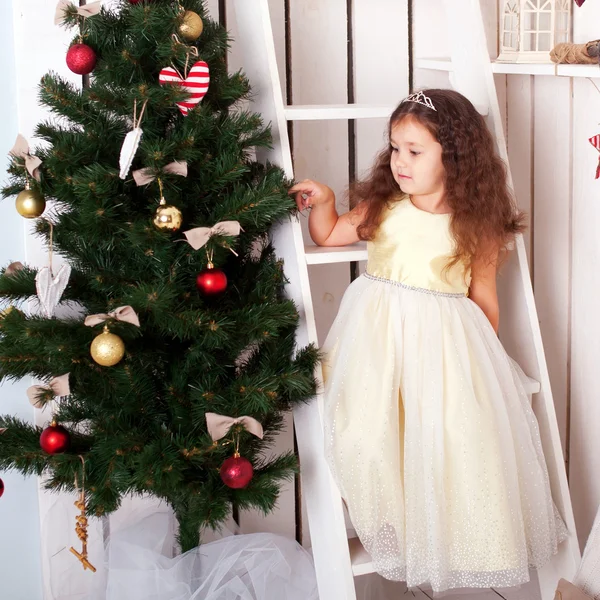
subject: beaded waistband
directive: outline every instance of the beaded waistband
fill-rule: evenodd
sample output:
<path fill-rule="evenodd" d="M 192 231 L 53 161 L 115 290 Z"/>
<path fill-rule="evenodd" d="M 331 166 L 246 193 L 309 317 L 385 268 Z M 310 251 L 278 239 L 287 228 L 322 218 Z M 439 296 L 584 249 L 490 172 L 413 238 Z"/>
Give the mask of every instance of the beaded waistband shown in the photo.
<path fill-rule="evenodd" d="M 390 284 L 409 290 L 430 294 L 438 296 L 460 298 L 468 296 L 468 293 L 450 292 L 446 292 L 413 286 L 408 285 L 394 280 L 372 275 L 364 272 L 363 277 L 372 280 Z"/>

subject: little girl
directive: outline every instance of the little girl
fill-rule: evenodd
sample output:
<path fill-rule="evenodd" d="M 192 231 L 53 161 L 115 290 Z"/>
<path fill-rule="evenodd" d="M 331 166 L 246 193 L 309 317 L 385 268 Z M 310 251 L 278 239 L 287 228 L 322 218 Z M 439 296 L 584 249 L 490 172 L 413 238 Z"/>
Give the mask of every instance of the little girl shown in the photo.
<path fill-rule="evenodd" d="M 529 567 L 542 567 L 554 553 L 567 532 L 552 500 L 538 426 L 524 387 L 525 375 L 507 355 L 496 334 L 499 320 L 495 273 L 507 246 L 524 227 L 524 217 L 517 209 L 507 186 L 505 169 L 482 117 L 464 96 L 449 90 L 431 89 L 409 96 L 394 111 L 389 122 L 389 146 L 379 155 L 369 176 L 352 189 L 358 205 L 348 213 L 338 217 L 333 190 L 309 179 L 293 187 L 299 209 L 310 207 L 309 228 L 312 239 L 321 246 L 341 246 L 368 239 L 368 271 L 349 286 L 322 350 L 324 354 L 326 456 L 357 533 L 379 573 L 388 579 L 406 581 L 409 587 L 428 583 L 435 592 L 458 588 L 510 587 L 529 581 Z"/>

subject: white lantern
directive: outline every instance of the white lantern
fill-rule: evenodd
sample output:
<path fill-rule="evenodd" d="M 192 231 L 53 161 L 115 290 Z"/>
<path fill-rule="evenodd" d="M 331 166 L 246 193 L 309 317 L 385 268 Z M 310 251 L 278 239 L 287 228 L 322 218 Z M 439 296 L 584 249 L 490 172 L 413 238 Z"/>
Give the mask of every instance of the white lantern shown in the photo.
<path fill-rule="evenodd" d="M 503 0 L 500 16 L 500 54 L 497 60 L 505 62 L 551 62 L 549 54 L 556 44 L 570 41 L 572 0 Z"/>

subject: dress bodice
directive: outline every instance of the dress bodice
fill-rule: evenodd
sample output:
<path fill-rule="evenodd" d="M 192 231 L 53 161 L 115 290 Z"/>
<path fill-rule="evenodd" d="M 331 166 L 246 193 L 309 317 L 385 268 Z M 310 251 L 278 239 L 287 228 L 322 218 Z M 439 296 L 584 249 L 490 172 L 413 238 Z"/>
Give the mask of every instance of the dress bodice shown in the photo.
<path fill-rule="evenodd" d="M 445 269 L 454 250 L 454 241 L 449 228 L 450 214 L 432 213 L 417 208 L 407 196 L 402 196 L 384 210 L 384 217 L 374 240 L 368 243 L 368 260 L 367 271 L 370 275 L 399 282 L 405 285 L 443 292 L 467 294 L 471 278 L 470 270 L 462 263 L 455 264 L 449 269 Z"/>

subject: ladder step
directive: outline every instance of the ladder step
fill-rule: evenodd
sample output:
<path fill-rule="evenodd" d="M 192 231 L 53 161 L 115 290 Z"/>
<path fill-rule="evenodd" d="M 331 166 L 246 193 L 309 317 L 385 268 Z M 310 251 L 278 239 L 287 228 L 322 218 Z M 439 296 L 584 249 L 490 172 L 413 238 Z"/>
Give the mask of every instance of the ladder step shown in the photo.
<path fill-rule="evenodd" d="M 539 75 L 596 78 L 600 78 L 600 71 L 597 64 L 560 64 L 556 70 L 554 63 L 513 63 L 491 62 L 492 72 L 500 74 L 518 74 Z M 451 60 L 447 58 L 423 58 L 415 60 L 415 67 L 420 69 L 442 71 L 450 72 L 454 70 Z"/>
<path fill-rule="evenodd" d="M 284 110 L 285 116 L 288 121 L 310 120 L 362 119 L 371 118 L 388 118 L 397 105 L 340 104 L 339 105 L 293 105 L 287 106 Z"/>
<path fill-rule="evenodd" d="M 524 584 L 518 588 L 501 588 L 502 594 L 501 596 L 490 588 L 489 590 L 482 590 L 468 595 L 474 600 L 496 600 L 499 598 L 506 598 L 506 600 L 541 600 L 537 584 L 537 578 L 532 569 L 531 573 L 532 577 L 530 582 Z M 357 538 L 351 538 L 348 540 L 350 552 L 353 573 L 354 577 L 375 573 L 370 556 Z M 422 585 L 407 596 L 414 600 L 421 599 L 426 600 L 432 598 L 433 594 L 429 585 Z"/>
<path fill-rule="evenodd" d="M 427 70 L 442 71 L 448 72 L 453 71 L 453 66 L 451 60 L 447 58 L 421 58 L 415 60 L 415 68 Z"/>
<path fill-rule="evenodd" d="M 537 381 L 529 377 L 527 377 L 527 381 L 525 385 L 525 390 L 529 396 L 539 393 L 541 388 L 540 382 Z"/>
<path fill-rule="evenodd" d="M 357 537 L 353 537 L 348 539 L 352 569 L 354 576 L 364 575 L 375 572 L 374 571 L 371 558 Z"/>
<path fill-rule="evenodd" d="M 306 261 L 308 265 L 321 264 L 327 264 L 360 261 L 367 260 L 367 242 L 359 242 L 351 245 L 337 247 L 309 245 L 305 245 L 305 251 Z"/>

